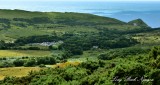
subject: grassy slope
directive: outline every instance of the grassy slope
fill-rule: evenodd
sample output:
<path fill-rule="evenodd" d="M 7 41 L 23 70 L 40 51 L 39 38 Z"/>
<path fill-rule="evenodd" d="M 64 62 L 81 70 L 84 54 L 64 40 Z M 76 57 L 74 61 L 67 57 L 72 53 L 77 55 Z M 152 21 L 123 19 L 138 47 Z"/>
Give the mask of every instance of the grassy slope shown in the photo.
<path fill-rule="evenodd" d="M 160 44 L 160 29 L 155 29 L 145 32 L 138 33 L 134 35 L 133 36 L 134 39 L 138 39 L 136 40 L 138 41 L 143 45 L 147 46 L 160 45 L 159 42 Z"/>
<path fill-rule="evenodd" d="M 12 11 L 14 10 L 0 10 L 0 14 L 1 16 L 0 17 L 3 18 L 11 19 L 14 18 L 28 18 L 35 17 L 39 17 L 46 16 L 42 13 L 38 12 L 33 12 L 31 13 L 27 11 L 17 10 Z"/>
<path fill-rule="evenodd" d="M 0 10 L 0 14 L 1 14 L 0 18 L 5 18 L 9 19 L 18 18 L 26 18 L 41 17 L 48 17 L 52 19 L 77 19 L 83 21 L 87 21 L 85 20 L 92 22 L 102 22 L 106 23 L 108 22 L 119 23 L 124 24 L 124 22 L 117 20 L 113 18 L 104 17 L 88 14 L 81 13 L 77 13 L 67 12 L 69 13 L 65 12 L 67 13 L 53 12 L 32 12 L 20 10 Z"/>
<path fill-rule="evenodd" d="M 81 32 L 99 32 L 99 29 L 119 30 L 122 31 L 130 30 L 134 30 L 141 29 L 141 27 L 139 26 L 134 26 L 121 21 L 113 18 L 111 18 L 99 16 L 89 14 L 79 13 L 69 13 L 51 12 L 32 12 L 20 10 L 0 10 L 0 18 L 2 18 L 9 19 L 11 23 L 11 28 L 9 29 L 1 30 L 0 32 L 0 36 L 1 36 L 0 40 L 11 41 L 12 41 L 20 37 L 24 37 L 36 35 L 46 35 L 46 34 L 50 35 L 54 32 L 61 34 L 65 33 L 66 32 L 70 32 L 74 33 Z M 18 18 L 29 19 L 34 18 L 37 17 L 48 17 L 51 21 L 55 22 L 59 22 L 61 21 L 66 22 L 70 22 L 66 24 L 60 23 L 57 24 L 53 23 L 45 23 L 29 25 L 29 26 L 22 28 L 24 27 L 19 27 L 14 24 L 19 23 L 19 22 L 14 21 L 13 18 Z M 74 26 L 70 26 L 69 24 L 74 24 Z M 48 27 L 53 27 L 51 28 L 46 28 Z M 38 28 L 35 27 L 38 26 Z M 79 24 L 80 23 L 82 24 Z"/>

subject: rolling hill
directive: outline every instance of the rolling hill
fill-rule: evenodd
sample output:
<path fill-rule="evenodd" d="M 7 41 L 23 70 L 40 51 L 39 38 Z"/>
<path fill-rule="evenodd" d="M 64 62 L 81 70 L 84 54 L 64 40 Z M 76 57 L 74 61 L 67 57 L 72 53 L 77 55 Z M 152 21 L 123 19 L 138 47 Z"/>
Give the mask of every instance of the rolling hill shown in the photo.
<path fill-rule="evenodd" d="M 160 65 L 160 29 L 153 29 L 146 24 L 143 20 L 139 19 L 133 20 L 129 22 L 124 22 L 113 18 L 98 16 L 90 14 L 66 12 L 67 13 L 53 12 L 33 12 L 21 10 L 7 10 L 1 9 L 0 12 L 0 69 L 2 72 L 0 75 L 0 84 L 5 85 L 13 85 L 11 84 L 20 85 L 77 85 L 141 85 L 159 85 L 160 81 L 160 69 L 159 71 Z M 130 78 L 136 79 L 136 81 L 126 81 L 125 79 L 129 77 Z M 150 81 L 146 81 L 141 78 L 150 79 Z M 116 78 L 121 79 L 121 81 L 117 81 Z M 17 73 L 18 69 L 20 73 Z M 11 72 L 15 72 L 12 75 Z M 27 72 L 29 74 L 26 76 Z"/>
<path fill-rule="evenodd" d="M 0 13 L 0 36 L 1 36 L 0 40 L 3 40 L 11 42 L 20 37 L 26 37 L 36 35 L 50 35 L 56 32 L 56 33 L 60 35 L 69 32 L 75 33 L 84 32 L 98 32 L 104 29 L 110 30 L 125 31 L 142 31 L 150 28 L 141 20 L 135 20 L 128 23 L 124 22 L 121 21 L 113 18 L 98 16 L 90 14 L 78 13 L 74 13 L 68 12 L 64 13 L 56 12 L 33 12 L 21 10 L 2 10 L 1 8 Z M 137 22 L 137 24 L 144 24 L 142 28 L 142 25 L 135 25 L 132 23 Z"/>

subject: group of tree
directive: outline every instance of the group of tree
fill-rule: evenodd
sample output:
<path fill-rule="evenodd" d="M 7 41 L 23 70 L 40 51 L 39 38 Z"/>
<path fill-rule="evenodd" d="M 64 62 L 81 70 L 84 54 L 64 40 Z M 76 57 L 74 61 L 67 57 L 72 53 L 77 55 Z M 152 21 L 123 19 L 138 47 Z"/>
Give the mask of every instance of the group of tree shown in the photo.
<path fill-rule="evenodd" d="M 52 19 L 51 21 L 48 17 L 34 17 L 30 19 L 24 18 L 13 18 L 13 22 L 14 21 L 26 22 L 29 23 L 30 25 L 37 24 L 48 23 L 52 23 Z"/>
<path fill-rule="evenodd" d="M 10 28 L 10 20 L 9 19 L 1 18 L 0 19 L 0 29 L 3 29 Z"/>
<path fill-rule="evenodd" d="M 16 46 L 16 44 L 14 43 L 5 43 L 5 41 L 1 40 L 0 43 L 0 48 L 1 50 L 10 49 L 12 47 Z"/>
<path fill-rule="evenodd" d="M 134 45 L 138 43 L 137 41 L 130 37 L 120 36 L 122 35 L 116 34 L 99 33 L 91 34 L 84 34 L 78 35 L 70 33 L 67 33 L 61 36 L 51 35 L 49 35 L 34 36 L 24 37 L 19 38 L 13 43 L 6 43 L 2 41 L 0 43 L 0 49 L 8 49 L 10 48 L 15 49 L 13 48 L 18 49 L 18 46 L 21 46 L 26 44 L 35 43 L 52 42 L 62 41 L 65 42 L 58 46 L 59 51 L 60 50 L 64 50 L 69 53 L 66 54 L 72 53 L 69 55 L 79 55 L 83 54 L 83 51 L 89 50 L 93 48 L 93 47 L 97 47 L 99 49 L 109 49 L 118 48 L 129 47 Z M 34 47 L 27 48 L 30 50 L 40 50 L 40 49 L 33 46 Z M 50 50 L 52 47 L 53 46 L 49 46 Z M 105 35 L 107 36 L 104 36 Z"/>
<path fill-rule="evenodd" d="M 125 48 L 115 49 L 111 50 L 105 53 L 99 54 L 98 59 L 105 60 L 110 60 L 118 57 L 125 58 L 125 57 L 137 55 L 142 54 L 148 54 L 146 53 L 150 52 L 150 48 L 146 48 L 136 47 L 127 47 L 129 48 Z"/>
<path fill-rule="evenodd" d="M 22 66 L 29 67 L 37 66 L 44 65 L 52 65 L 58 62 L 57 61 L 54 57 L 36 57 L 34 58 L 21 59 L 17 59 L 13 61 L 13 62 L 9 60 L 5 61 L 3 61 L 0 63 L 0 67 L 2 68 L 9 67 L 15 67 L 13 66 L 18 67 Z"/>
<path fill-rule="evenodd" d="M 111 35 L 107 34 L 107 36 L 104 36 L 100 34 L 87 35 L 83 34 L 85 35 L 71 35 L 68 37 L 64 37 L 67 39 L 62 38 L 64 39 L 64 43 L 59 46 L 59 49 L 64 49 L 74 55 L 79 55 L 83 54 L 83 51 L 89 50 L 95 47 L 99 49 L 109 49 L 118 48 L 129 47 L 134 45 L 138 43 L 136 40 L 130 37 L 121 36 L 117 34 L 113 34 Z"/>
<path fill-rule="evenodd" d="M 49 42 L 55 42 L 61 39 L 57 36 L 53 35 L 42 35 L 40 36 L 34 36 L 24 37 L 18 38 L 15 42 L 16 44 L 25 45 L 23 44 L 36 43 Z"/>
<path fill-rule="evenodd" d="M 98 85 L 116 85 L 114 84 L 121 85 L 157 85 L 160 83 L 159 78 L 160 76 L 155 74 L 160 74 L 160 72 L 159 70 L 151 69 L 147 68 L 147 67 L 145 64 L 136 62 L 137 61 L 129 61 L 131 60 L 125 61 L 120 61 L 116 60 L 119 62 L 114 62 L 110 63 L 105 61 L 92 61 L 82 62 L 80 65 L 76 66 L 69 66 L 61 68 L 59 67 L 41 70 L 40 72 L 33 72 L 32 70 L 28 76 L 20 78 L 12 77 L 7 77 L 2 81 L 0 83 L 3 84 L 27 84 L 25 85 L 32 84 L 38 84 L 42 85 L 45 84 L 50 85 L 48 84 L 55 85 Z M 146 80 L 146 79 L 151 79 L 147 81 Z M 132 78 L 132 82 L 131 80 Z"/>

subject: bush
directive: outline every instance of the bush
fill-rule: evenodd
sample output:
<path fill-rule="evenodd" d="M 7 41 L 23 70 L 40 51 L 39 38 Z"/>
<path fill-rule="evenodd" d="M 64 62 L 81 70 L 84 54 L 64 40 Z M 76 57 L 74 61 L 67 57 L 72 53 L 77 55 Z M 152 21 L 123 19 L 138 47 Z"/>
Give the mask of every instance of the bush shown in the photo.
<path fill-rule="evenodd" d="M 84 62 L 80 64 L 80 67 L 88 69 L 92 72 L 100 67 L 100 66 L 99 62 L 98 62 L 86 61 L 88 62 Z"/>
<path fill-rule="evenodd" d="M 36 63 L 35 59 L 28 59 L 24 64 L 25 67 L 35 66 L 36 64 Z"/>
<path fill-rule="evenodd" d="M 38 47 L 29 47 L 28 50 L 40 50 L 40 48 Z"/>
<path fill-rule="evenodd" d="M 14 66 L 12 62 L 1 62 L 0 64 L 0 68 L 11 67 L 13 67 Z"/>
<path fill-rule="evenodd" d="M 112 57 L 106 54 L 100 54 L 98 57 L 98 59 L 105 60 L 111 60 L 112 58 Z"/>
<path fill-rule="evenodd" d="M 130 63 L 126 62 L 125 64 L 118 65 L 114 68 L 112 73 L 113 79 L 117 78 L 115 79 L 121 79 L 123 80 L 119 82 L 117 81 L 112 81 L 115 83 L 119 83 L 121 85 L 141 85 L 142 83 L 141 78 L 145 76 L 145 75 L 149 70 L 145 65 L 138 63 L 133 63 L 135 62 Z M 130 76 L 131 79 L 135 79 L 135 78 L 138 80 L 134 81 L 126 81 L 127 77 L 128 79 Z"/>
<path fill-rule="evenodd" d="M 44 64 L 40 64 L 39 67 L 46 67 Z"/>
<path fill-rule="evenodd" d="M 52 57 L 41 57 L 37 58 L 37 65 L 44 64 L 55 64 L 56 62 L 56 60 Z"/>
<path fill-rule="evenodd" d="M 23 66 L 25 62 L 24 60 L 18 59 L 16 60 L 12 63 L 16 66 Z"/>
<path fill-rule="evenodd" d="M 153 85 L 155 85 L 160 84 L 160 70 L 158 68 L 157 70 L 156 69 L 152 70 L 149 74 L 149 78 L 152 79 L 153 79 L 152 84 Z"/>
<path fill-rule="evenodd" d="M 159 47 L 153 47 L 150 52 L 149 55 L 150 58 L 152 58 L 156 59 L 157 57 L 160 53 L 160 51 Z"/>
<path fill-rule="evenodd" d="M 61 60 L 66 59 L 72 56 L 73 54 L 69 51 L 65 51 L 62 55 L 62 56 Z"/>

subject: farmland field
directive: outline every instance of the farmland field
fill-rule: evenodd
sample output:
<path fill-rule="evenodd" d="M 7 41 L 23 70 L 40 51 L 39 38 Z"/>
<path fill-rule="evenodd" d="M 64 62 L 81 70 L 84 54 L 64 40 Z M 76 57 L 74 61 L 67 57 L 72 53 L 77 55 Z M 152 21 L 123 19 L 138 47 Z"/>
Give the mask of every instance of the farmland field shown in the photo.
<path fill-rule="evenodd" d="M 8 68 L 0 68 L 0 80 L 2 80 L 6 77 L 8 76 L 9 77 L 13 77 L 11 76 L 16 77 L 22 77 L 27 76 L 29 72 L 34 71 L 38 71 L 42 69 L 43 69 L 45 68 L 35 67 L 10 67 Z M 76 66 L 80 64 L 80 62 L 75 62 L 71 61 L 73 62 L 58 63 L 54 65 L 45 65 L 48 67 L 53 67 L 51 68 L 59 67 L 63 68 L 68 66 L 71 65 Z"/>
<path fill-rule="evenodd" d="M 42 68 L 36 67 L 12 67 L 8 68 L 0 68 L 0 80 L 1 80 L 5 79 L 3 78 L 7 76 L 11 76 L 20 77 L 27 76 L 30 71 L 38 71 Z"/>
<path fill-rule="evenodd" d="M 51 54 L 51 52 L 49 51 L 41 51 L 37 50 L 39 51 L 35 50 L 0 50 L 0 57 L 21 57 L 25 56 L 32 57 L 36 57 L 47 56 Z"/>

